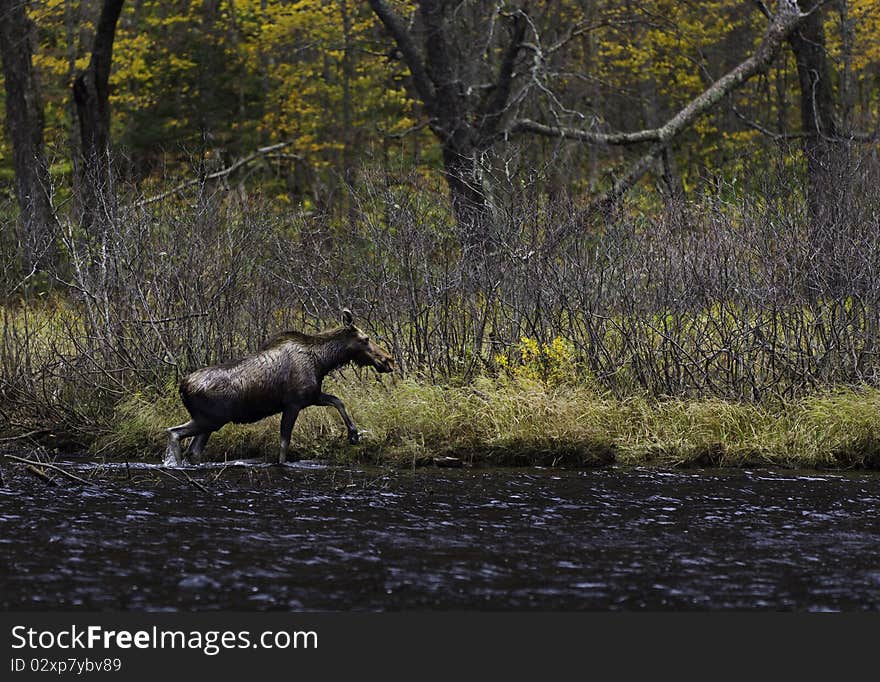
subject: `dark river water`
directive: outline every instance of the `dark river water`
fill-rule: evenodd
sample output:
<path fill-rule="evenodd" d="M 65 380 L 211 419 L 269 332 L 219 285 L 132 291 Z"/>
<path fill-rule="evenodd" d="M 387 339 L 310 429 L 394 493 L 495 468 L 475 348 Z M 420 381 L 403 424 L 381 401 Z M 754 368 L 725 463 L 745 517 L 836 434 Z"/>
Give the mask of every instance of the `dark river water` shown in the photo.
<path fill-rule="evenodd" d="M 5 486 L 0 487 L 0 608 L 12 610 L 415 610 L 880 610 L 880 476 L 874 474 L 799 473 L 759 470 L 662 471 L 646 469 L 557 470 L 553 469 L 477 470 L 420 469 L 413 472 L 327 468 L 302 464 L 284 467 L 209 467 L 164 473 L 147 466 L 96 470 L 84 465 L 69 469 L 98 483 L 88 487 L 57 477 L 54 488 L 27 474 L 22 466 L 4 466 Z"/>

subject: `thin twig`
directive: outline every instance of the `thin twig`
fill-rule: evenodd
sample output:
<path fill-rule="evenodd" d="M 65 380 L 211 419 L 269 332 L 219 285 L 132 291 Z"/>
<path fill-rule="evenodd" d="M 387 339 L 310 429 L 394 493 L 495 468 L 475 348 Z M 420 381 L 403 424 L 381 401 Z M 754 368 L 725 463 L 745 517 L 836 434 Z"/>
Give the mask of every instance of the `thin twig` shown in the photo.
<path fill-rule="evenodd" d="M 212 495 L 212 492 L 202 484 L 191 477 L 184 471 L 179 471 L 184 477 L 187 482 L 207 494 Z M 157 471 L 181 483 L 181 480 L 163 468 L 158 468 Z"/>
<path fill-rule="evenodd" d="M 25 439 L 38 435 L 49 433 L 49 429 L 37 429 L 31 431 L 24 434 L 13 436 L 8 437 L 0 438 L 0 442 L 6 442 Z"/>
<path fill-rule="evenodd" d="M 132 319 L 127 321 L 139 324 L 156 324 L 172 322 L 181 320 L 208 316 L 208 312 L 199 312 L 188 314 L 168 317 L 157 319 Z"/>
<path fill-rule="evenodd" d="M 13 455 L 6 454 L 5 457 L 34 467 L 43 467 L 51 469 L 72 480 L 86 485 L 95 486 L 96 484 L 73 474 L 53 464 L 30 460 Z"/>

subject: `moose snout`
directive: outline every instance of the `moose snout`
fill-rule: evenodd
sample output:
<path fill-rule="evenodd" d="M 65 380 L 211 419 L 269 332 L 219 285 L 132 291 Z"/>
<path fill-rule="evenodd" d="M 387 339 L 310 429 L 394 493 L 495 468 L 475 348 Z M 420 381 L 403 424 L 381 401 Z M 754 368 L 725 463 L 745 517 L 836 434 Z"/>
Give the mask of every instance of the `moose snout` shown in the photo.
<path fill-rule="evenodd" d="M 395 367 L 395 363 L 393 358 L 388 357 L 382 359 L 376 364 L 376 368 L 379 373 L 389 373 L 394 371 Z"/>

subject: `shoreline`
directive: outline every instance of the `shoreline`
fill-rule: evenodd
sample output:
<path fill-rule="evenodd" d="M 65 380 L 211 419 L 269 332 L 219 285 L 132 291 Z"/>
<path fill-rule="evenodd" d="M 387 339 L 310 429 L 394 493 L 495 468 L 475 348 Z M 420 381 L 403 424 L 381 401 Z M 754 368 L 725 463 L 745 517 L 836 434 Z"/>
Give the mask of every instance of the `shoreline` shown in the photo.
<path fill-rule="evenodd" d="M 181 466 L 167 465 L 157 458 L 101 459 L 86 453 L 49 453 L 37 450 L 17 450 L 13 452 L 0 449 L 0 489 L 12 479 L 32 477 L 52 486 L 60 483 L 64 486 L 100 484 L 106 481 L 138 480 L 140 475 L 164 474 L 156 480 L 176 481 L 200 487 L 197 482 L 206 478 L 214 482 L 237 471 L 268 476 L 267 481 L 297 473 L 335 475 L 339 472 L 374 477 L 422 474 L 433 475 L 465 475 L 496 474 L 503 476 L 533 473 L 537 475 L 580 475 L 601 471 L 624 475 L 651 472 L 672 475 L 721 475 L 754 474 L 809 476 L 880 476 L 880 467 L 808 467 L 761 461 L 745 461 L 735 464 L 717 464 L 692 462 L 673 464 L 658 462 L 632 463 L 617 462 L 576 464 L 560 463 L 555 465 L 536 463 L 509 464 L 470 460 L 465 455 L 455 464 L 441 464 L 425 459 L 408 466 L 399 461 L 375 462 L 355 459 L 341 460 L 303 458 L 280 465 L 258 458 L 217 460 L 206 460 L 197 464 L 187 463 Z M 31 471 L 36 466 L 45 477 Z"/>
<path fill-rule="evenodd" d="M 658 399 L 640 396 L 615 398 L 583 385 L 550 386 L 537 382 L 483 378 L 465 386 L 443 386 L 399 378 L 389 385 L 364 379 L 338 377 L 328 381 L 328 389 L 342 398 L 364 435 L 361 445 L 348 445 L 341 421 L 332 409 L 314 407 L 304 411 L 294 430 L 292 448 L 301 458 L 336 464 L 378 465 L 401 469 L 440 465 L 492 467 L 542 466 L 580 468 L 615 465 L 672 468 L 776 467 L 819 471 L 880 470 L 880 390 L 868 387 L 837 387 L 795 400 L 764 405 L 711 398 Z M 117 406 L 94 433 L 20 422 L 23 436 L 10 433 L 0 435 L 0 452 L 79 453 L 99 462 L 102 458 L 160 462 L 165 448 L 165 428 L 186 418 L 174 386 L 135 394 Z M 204 454 L 204 461 L 250 459 L 276 453 L 279 417 L 271 417 L 253 424 L 226 426 L 211 437 Z"/>
<path fill-rule="evenodd" d="M 133 453 L 127 458 L 104 458 L 100 456 L 76 451 L 49 451 L 43 448 L 0 448 L 0 465 L 19 466 L 19 462 L 8 459 L 9 455 L 45 464 L 66 465 L 121 469 L 127 464 L 135 468 L 143 468 L 189 471 L 209 471 L 224 467 L 249 468 L 284 466 L 295 469 L 354 468 L 376 469 L 396 472 L 438 470 L 508 471 L 534 469 L 551 469 L 577 471 L 608 469 L 623 471 L 634 469 L 650 469 L 660 471 L 690 472 L 728 470 L 763 470 L 829 473 L 863 473 L 880 472 L 880 464 L 873 460 L 851 464 L 805 464 L 792 459 L 784 460 L 751 458 L 733 459 L 715 459 L 712 455 L 690 459 L 646 459 L 642 461 L 622 460 L 586 451 L 567 457 L 554 457 L 542 454 L 528 460 L 527 455 L 520 455 L 515 459 L 490 460 L 471 453 L 462 453 L 458 456 L 434 457 L 426 454 L 408 462 L 401 459 L 353 455 L 333 457 L 315 457 L 305 454 L 299 460 L 290 460 L 283 466 L 260 457 L 233 457 L 217 459 L 206 457 L 199 463 L 185 463 L 181 466 L 167 465 L 154 453 Z"/>

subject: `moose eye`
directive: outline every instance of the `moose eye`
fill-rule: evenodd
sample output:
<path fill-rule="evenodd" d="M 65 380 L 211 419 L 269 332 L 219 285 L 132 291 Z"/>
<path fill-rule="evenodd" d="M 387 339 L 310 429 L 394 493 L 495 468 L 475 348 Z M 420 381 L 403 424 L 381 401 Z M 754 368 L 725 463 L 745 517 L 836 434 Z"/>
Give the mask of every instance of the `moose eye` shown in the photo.
<path fill-rule="evenodd" d="M 365 345 L 369 344 L 370 340 L 369 337 L 363 337 L 362 339 L 362 343 Z"/>

